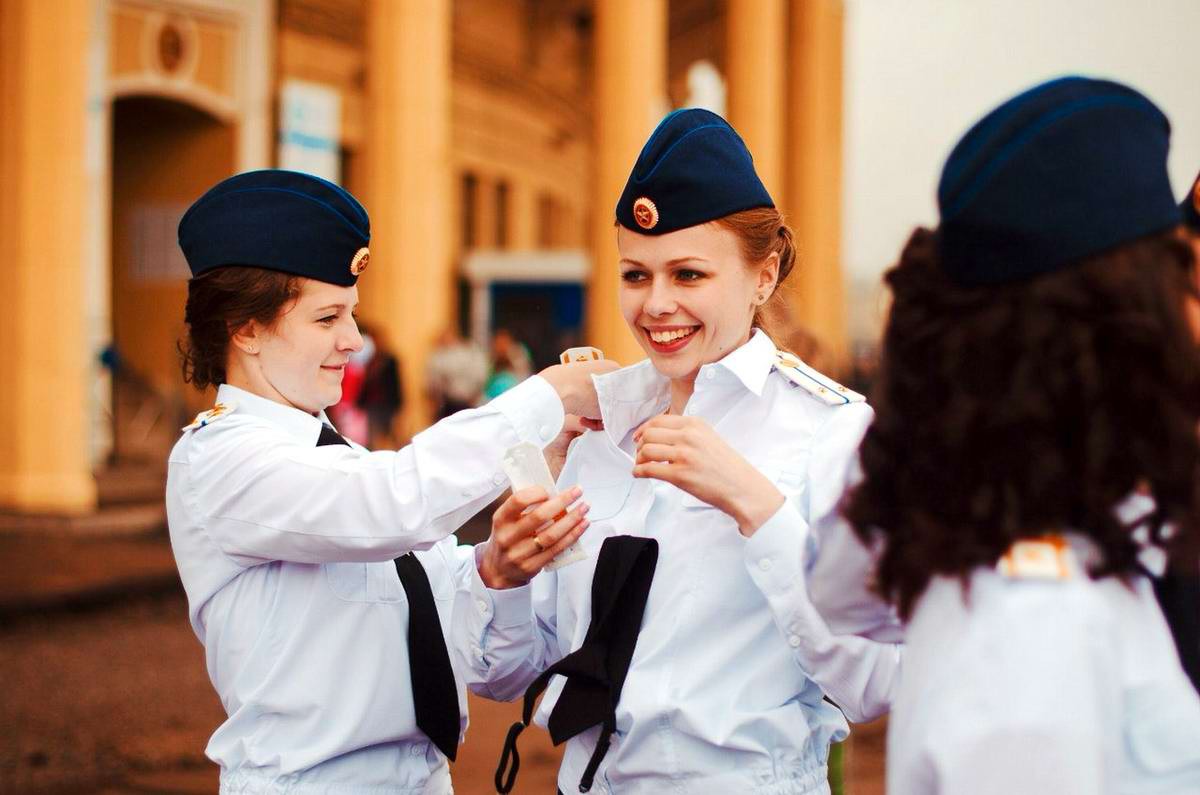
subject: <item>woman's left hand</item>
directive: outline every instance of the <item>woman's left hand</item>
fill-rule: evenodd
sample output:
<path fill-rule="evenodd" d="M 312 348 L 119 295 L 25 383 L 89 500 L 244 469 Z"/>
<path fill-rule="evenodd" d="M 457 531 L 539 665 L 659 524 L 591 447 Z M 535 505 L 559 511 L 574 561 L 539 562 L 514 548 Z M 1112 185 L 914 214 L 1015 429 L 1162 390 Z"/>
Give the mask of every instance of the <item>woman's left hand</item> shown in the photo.
<path fill-rule="evenodd" d="M 733 517 L 743 535 L 749 537 L 779 509 L 786 499 L 771 481 L 724 441 L 706 422 L 698 418 L 663 414 L 650 419 L 635 431 L 634 438 L 637 447 L 633 477 L 658 479 L 670 483 Z"/>

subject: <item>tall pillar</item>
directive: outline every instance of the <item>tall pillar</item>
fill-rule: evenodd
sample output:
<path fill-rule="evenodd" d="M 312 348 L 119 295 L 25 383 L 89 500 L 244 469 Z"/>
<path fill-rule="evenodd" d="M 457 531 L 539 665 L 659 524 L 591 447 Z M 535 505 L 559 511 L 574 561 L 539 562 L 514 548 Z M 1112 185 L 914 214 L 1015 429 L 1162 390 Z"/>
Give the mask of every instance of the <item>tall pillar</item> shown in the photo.
<path fill-rule="evenodd" d="M 726 22 L 727 44 L 728 119 L 745 141 L 753 156 L 756 170 L 779 207 L 784 202 L 784 118 L 786 51 L 786 0 L 727 0 Z"/>
<path fill-rule="evenodd" d="M 593 260 L 587 300 L 587 344 L 601 348 L 607 357 L 626 365 L 645 357 L 620 315 L 617 295 L 619 275 L 615 229 L 613 225 L 615 204 L 641 147 L 657 122 L 666 87 L 667 59 L 667 0 L 607 0 L 595 4 L 595 92 L 594 113 L 595 179 L 591 207 L 591 248 Z"/>
<path fill-rule="evenodd" d="M 431 415 L 424 397 L 424 365 L 435 337 L 452 323 L 454 304 L 451 224 L 450 102 L 451 80 L 451 0 L 370 0 L 368 20 L 368 124 L 365 153 L 368 169 L 366 204 L 372 221 L 371 266 L 359 281 L 363 314 L 381 325 L 401 361 L 405 394 L 404 430 L 411 433 L 427 426 Z"/>
<path fill-rule="evenodd" d="M 841 262 L 841 221 L 843 62 L 843 8 L 841 0 L 791 0 L 790 41 L 789 128 L 786 147 L 788 158 L 787 215 L 796 234 L 798 261 L 790 278 L 793 318 L 817 336 L 829 367 L 837 371 L 848 363 L 847 312 Z"/>
<path fill-rule="evenodd" d="M 0 3 L 0 103 L 5 117 L 0 132 L 0 275 L 6 294 L 6 310 L 0 313 L 0 372 L 4 372 L 4 421 L 0 423 L 0 505 L 21 510 L 79 514 L 96 507 L 96 487 L 90 465 L 88 416 L 91 364 L 84 285 L 88 284 L 83 231 L 87 226 L 88 180 L 85 165 L 93 7 L 90 0 L 61 0 L 51 12 L 37 0 L 5 0 Z"/>

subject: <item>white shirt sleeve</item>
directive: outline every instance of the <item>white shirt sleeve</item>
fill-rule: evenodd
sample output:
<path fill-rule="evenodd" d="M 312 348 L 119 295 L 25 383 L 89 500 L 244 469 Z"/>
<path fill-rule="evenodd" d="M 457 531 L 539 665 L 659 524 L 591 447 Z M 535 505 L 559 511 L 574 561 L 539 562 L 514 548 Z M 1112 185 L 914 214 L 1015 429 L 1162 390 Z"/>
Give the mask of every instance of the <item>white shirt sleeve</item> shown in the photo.
<path fill-rule="evenodd" d="M 342 444 L 309 448 L 275 432 L 257 430 L 257 420 L 233 414 L 200 431 L 192 446 L 192 508 L 223 553 L 244 567 L 272 560 L 309 563 L 388 560 L 413 549 L 426 549 L 453 531 L 496 496 L 508 483 L 499 466 L 504 450 L 524 440 L 543 446 L 558 434 L 564 417 L 560 398 L 545 380 L 534 376 L 481 408 L 458 413 L 430 427 L 400 451 L 364 452 Z"/>
<path fill-rule="evenodd" d="M 859 403 L 838 410 L 814 448 L 809 467 L 810 500 L 809 511 L 812 541 L 805 549 L 805 566 L 811 600 L 832 632 L 841 635 L 857 635 L 884 642 L 894 643 L 903 641 L 903 629 L 895 610 L 872 589 L 879 550 L 867 548 L 841 513 L 842 502 L 850 491 L 862 478 L 858 455 L 859 445 L 875 415 L 868 405 Z"/>
<path fill-rule="evenodd" d="M 557 650 L 554 604 L 556 597 L 556 573 L 542 571 L 526 586 L 502 590 L 488 589 L 479 576 L 477 562 L 484 549 L 479 545 L 466 589 L 460 589 L 452 632 L 452 652 L 469 689 L 479 695 L 498 701 L 511 701 L 519 698 L 534 679 L 561 656 Z"/>
<path fill-rule="evenodd" d="M 747 542 L 744 561 L 751 576 L 767 599 L 777 626 L 793 650 L 795 661 L 852 722 L 869 721 L 889 711 L 898 684 L 902 649 L 899 644 L 878 642 L 851 635 L 834 635 L 808 598 L 801 548 L 808 542 L 808 526 L 790 499 Z"/>

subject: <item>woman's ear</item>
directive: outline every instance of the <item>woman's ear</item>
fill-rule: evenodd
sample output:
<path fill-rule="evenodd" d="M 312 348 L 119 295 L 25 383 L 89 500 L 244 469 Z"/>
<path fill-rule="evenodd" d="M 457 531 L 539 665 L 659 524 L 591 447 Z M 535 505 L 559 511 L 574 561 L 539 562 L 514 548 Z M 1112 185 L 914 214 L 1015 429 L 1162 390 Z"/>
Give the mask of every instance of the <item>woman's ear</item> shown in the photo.
<path fill-rule="evenodd" d="M 778 252 L 772 252 L 764 261 L 758 273 L 758 278 L 756 288 L 758 294 L 769 298 L 773 293 L 777 285 L 780 265 L 780 258 Z"/>
<path fill-rule="evenodd" d="M 258 354 L 262 333 L 260 325 L 253 318 L 231 334 L 231 344 L 242 352 L 252 356 Z"/>

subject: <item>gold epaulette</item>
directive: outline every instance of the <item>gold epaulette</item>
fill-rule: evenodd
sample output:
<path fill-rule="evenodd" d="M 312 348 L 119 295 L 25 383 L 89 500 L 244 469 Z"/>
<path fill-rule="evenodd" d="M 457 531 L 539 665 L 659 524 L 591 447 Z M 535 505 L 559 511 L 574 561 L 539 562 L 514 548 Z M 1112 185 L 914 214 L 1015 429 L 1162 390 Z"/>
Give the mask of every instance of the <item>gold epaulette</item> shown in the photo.
<path fill-rule="evenodd" d="M 821 401 L 832 406 L 842 405 L 865 401 L 865 397 L 840 384 L 807 365 L 794 355 L 785 351 L 777 351 L 775 368 L 794 385 L 805 390 Z"/>
<path fill-rule="evenodd" d="M 1076 568 L 1074 554 L 1064 538 L 1057 535 L 1048 535 L 1040 538 L 1019 540 L 1015 542 L 997 563 L 997 571 L 1003 576 L 1009 579 L 1019 579 L 1065 581 L 1071 579 L 1075 574 Z"/>
<path fill-rule="evenodd" d="M 184 431 L 205 427 L 218 419 L 231 413 L 236 410 L 236 403 L 231 402 L 227 403 L 217 403 L 212 409 L 199 413 L 191 423 L 183 428 Z"/>

